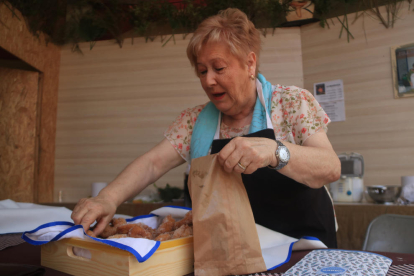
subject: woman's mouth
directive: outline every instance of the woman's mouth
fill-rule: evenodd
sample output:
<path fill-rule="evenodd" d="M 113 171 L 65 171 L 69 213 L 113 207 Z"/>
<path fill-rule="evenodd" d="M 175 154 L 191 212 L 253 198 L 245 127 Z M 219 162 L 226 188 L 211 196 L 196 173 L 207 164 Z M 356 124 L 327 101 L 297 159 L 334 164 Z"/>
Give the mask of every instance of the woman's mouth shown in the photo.
<path fill-rule="evenodd" d="M 225 92 L 221 93 L 212 94 L 212 95 L 215 100 L 220 100 L 225 96 Z"/>

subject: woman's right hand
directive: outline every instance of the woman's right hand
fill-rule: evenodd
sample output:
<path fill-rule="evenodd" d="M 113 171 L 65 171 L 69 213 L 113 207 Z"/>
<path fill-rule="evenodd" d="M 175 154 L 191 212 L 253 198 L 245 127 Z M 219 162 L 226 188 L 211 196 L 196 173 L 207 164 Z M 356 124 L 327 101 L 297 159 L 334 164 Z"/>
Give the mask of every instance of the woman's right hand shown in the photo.
<path fill-rule="evenodd" d="M 145 154 L 137 158 L 124 169 L 108 186 L 101 190 L 97 197 L 81 199 L 75 207 L 72 213 L 71 217 L 76 224 L 81 224 L 86 232 L 89 228 L 91 224 L 97 221 L 97 224 L 93 231 L 95 235 L 99 235 L 109 223 L 116 211 L 117 207 L 130 197 L 139 193 L 149 184 L 154 182 L 165 173 L 175 167 L 184 163 L 185 161 L 165 137 L 158 145 Z"/>
<path fill-rule="evenodd" d="M 107 197 L 98 195 L 97 197 L 89 198 L 84 198 L 79 201 L 75 207 L 72 213 L 71 217 L 75 224 L 83 226 L 85 232 L 89 229 L 90 225 L 96 221 L 97 221 L 97 224 L 93 231 L 95 235 L 99 235 L 109 223 L 113 217 L 117 209 L 117 205 Z"/>

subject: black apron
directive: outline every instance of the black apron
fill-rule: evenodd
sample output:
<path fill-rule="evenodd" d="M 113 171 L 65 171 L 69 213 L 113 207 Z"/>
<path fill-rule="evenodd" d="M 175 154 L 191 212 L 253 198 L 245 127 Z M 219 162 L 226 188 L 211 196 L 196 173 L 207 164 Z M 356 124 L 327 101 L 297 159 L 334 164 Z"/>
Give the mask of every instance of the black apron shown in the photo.
<path fill-rule="evenodd" d="M 337 248 L 334 211 L 331 200 L 325 188 L 313 189 L 279 173 L 279 172 L 265 167 L 259 169 L 252 174 L 242 174 L 242 179 L 246 189 L 256 223 L 273 230 L 298 239 L 305 236 L 309 236 L 318 238 L 329 248 Z M 275 140 L 275 135 L 273 129 L 266 129 L 255 133 L 242 136 L 245 137 L 260 137 Z M 213 140 L 211 154 L 217 153 L 232 139 Z M 186 205 L 190 205 L 189 195 L 186 190 Z M 187 191 L 187 184 L 185 188 Z"/>

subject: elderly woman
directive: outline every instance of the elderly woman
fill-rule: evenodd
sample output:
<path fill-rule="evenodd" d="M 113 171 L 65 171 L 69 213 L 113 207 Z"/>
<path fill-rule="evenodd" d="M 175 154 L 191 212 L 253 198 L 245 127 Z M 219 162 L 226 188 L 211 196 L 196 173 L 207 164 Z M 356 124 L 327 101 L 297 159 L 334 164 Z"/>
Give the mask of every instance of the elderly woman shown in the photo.
<path fill-rule="evenodd" d="M 244 13 L 236 9 L 227 9 L 201 23 L 188 45 L 187 55 L 210 102 L 183 111 L 166 131 L 164 140 L 128 165 L 120 175 L 94 198 L 80 200 L 72 214 L 73 221 L 87 228 L 96 220 L 95 234 L 99 234 L 109 222 L 119 205 L 133 195 L 138 193 L 173 168 L 200 156 L 217 153 L 220 163 L 226 171 L 241 173 L 250 201 L 256 223 L 292 237 L 312 236 L 318 238 L 331 248 L 336 247 L 335 221 L 332 203 L 324 185 L 337 180 L 340 175 L 340 162 L 326 135 L 327 126 L 330 121 L 327 115 L 308 91 L 292 86 L 271 85 L 259 72 L 260 34 Z"/>

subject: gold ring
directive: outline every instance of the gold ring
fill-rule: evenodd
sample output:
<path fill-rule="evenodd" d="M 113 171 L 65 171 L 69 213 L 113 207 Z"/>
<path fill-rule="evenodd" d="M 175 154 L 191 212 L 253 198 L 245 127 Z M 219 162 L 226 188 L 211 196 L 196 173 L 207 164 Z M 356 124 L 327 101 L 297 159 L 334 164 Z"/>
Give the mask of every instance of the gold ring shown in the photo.
<path fill-rule="evenodd" d="M 239 162 L 237 164 L 242 170 L 246 170 L 246 167 L 244 166 Z"/>

